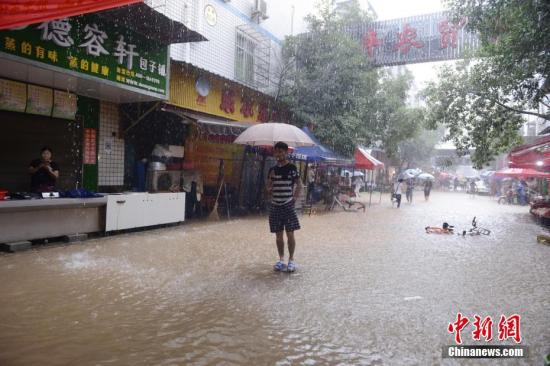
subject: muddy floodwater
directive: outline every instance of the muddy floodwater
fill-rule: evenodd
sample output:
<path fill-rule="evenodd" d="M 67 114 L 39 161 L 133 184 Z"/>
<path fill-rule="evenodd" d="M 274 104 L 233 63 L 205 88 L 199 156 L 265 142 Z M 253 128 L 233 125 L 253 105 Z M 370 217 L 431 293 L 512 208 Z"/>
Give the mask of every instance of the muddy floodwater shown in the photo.
<path fill-rule="evenodd" d="M 206 222 L 100 238 L 69 246 L 42 247 L 28 252 L 0 255 L 0 366 L 25 365 L 440 365 L 543 365 L 543 356 L 550 352 L 550 247 L 536 243 L 536 235 L 548 232 L 531 219 L 527 207 L 499 205 L 488 197 L 471 198 L 464 194 L 434 192 L 428 204 L 416 192 L 415 203 L 393 209 L 387 197 L 364 213 L 335 212 L 301 216 L 302 230 L 296 233 L 298 272 L 291 274 L 273 272 L 277 252 L 265 216 L 210 223 Z M 442 346 L 454 344 L 454 335 L 447 331 L 448 324 L 456 320 L 457 311 L 473 320 L 475 314 L 494 318 L 492 345 L 514 344 L 497 340 L 499 315 L 520 314 L 522 343 L 529 348 L 529 358 L 518 360 L 442 360 Z M 466 237 L 424 234 L 424 227 L 448 222 L 459 228 L 466 228 L 475 214 L 480 225 L 493 231 L 490 237 Z M 473 341 L 470 325 L 461 333 L 465 344 L 485 344 Z"/>

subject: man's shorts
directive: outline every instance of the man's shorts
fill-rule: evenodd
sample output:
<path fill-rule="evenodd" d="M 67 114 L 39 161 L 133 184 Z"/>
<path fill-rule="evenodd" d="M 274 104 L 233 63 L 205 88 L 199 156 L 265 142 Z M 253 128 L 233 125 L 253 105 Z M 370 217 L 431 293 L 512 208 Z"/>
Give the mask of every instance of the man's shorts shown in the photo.
<path fill-rule="evenodd" d="M 284 231 L 291 232 L 300 229 L 300 225 L 298 219 L 294 205 L 294 201 L 281 205 L 277 205 L 271 204 L 269 212 L 269 221 L 270 231 L 273 233 Z"/>

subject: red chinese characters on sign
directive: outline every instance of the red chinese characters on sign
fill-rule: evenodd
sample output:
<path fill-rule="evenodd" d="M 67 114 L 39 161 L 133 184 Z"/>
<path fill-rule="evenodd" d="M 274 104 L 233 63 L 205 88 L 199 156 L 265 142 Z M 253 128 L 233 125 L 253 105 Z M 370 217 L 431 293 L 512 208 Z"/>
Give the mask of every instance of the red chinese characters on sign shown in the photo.
<path fill-rule="evenodd" d="M 364 35 L 363 40 L 363 49 L 368 51 L 367 52 L 369 56 L 369 57 L 373 57 L 375 48 L 383 44 L 377 37 L 377 33 L 373 30 L 370 30 Z"/>
<path fill-rule="evenodd" d="M 424 44 L 416 39 L 417 37 L 417 30 L 409 25 L 410 24 L 405 24 L 403 32 L 398 33 L 398 42 L 394 46 L 394 50 L 399 51 L 404 54 L 408 53 L 412 47 L 419 48 L 423 48 Z"/>
<path fill-rule="evenodd" d="M 466 23 L 466 19 L 463 19 L 457 24 L 452 23 L 447 20 L 441 21 L 438 25 L 438 30 L 440 34 L 440 48 L 443 49 L 448 48 L 450 45 L 453 49 L 457 47 L 457 35 L 459 30 L 464 27 Z"/>
<path fill-rule="evenodd" d="M 243 96 L 241 102 L 241 106 L 240 111 L 242 115 L 246 118 L 251 117 L 254 115 L 254 102 L 251 98 Z"/>
<path fill-rule="evenodd" d="M 475 318 L 474 325 L 475 329 L 472 333 L 472 338 L 475 340 L 480 340 L 482 336 L 486 340 L 484 341 L 488 342 L 492 340 L 492 327 L 493 323 L 492 318 L 488 316 L 482 320 L 480 316 L 476 315 L 473 317 Z"/>
<path fill-rule="evenodd" d="M 96 146 L 97 141 L 96 136 L 96 130 L 92 128 L 84 128 L 84 136 L 83 159 L 83 164 L 90 164 L 95 165 L 97 161 Z"/>
<path fill-rule="evenodd" d="M 501 315 L 498 325 L 498 341 L 504 341 L 511 337 L 516 343 L 521 343 L 520 316 L 516 314 L 514 314 L 509 317 Z M 490 315 L 482 319 L 479 315 L 474 315 L 475 319 L 473 323 L 474 329 L 472 332 L 472 339 L 475 341 L 479 341 L 483 337 L 487 343 L 493 340 L 493 321 Z M 462 340 L 460 332 L 464 329 L 469 322 L 469 318 L 465 317 L 459 312 L 456 321 L 448 325 L 448 333 L 455 333 L 455 341 L 457 344 L 461 344 Z"/>
<path fill-rule="evenodd" d="M 269 118 L 268 105 L 267 103 L 261 103 L 259 106 L 257 122 L 268 122 Z"/>
<path fill-rule="evenodd" d="M 514 314 L 507 318 L 502 314 L 498 326 L 499 336 L 498 334 L 498 339 L 502 341 L 511 338 L 517 343 L 521 343 L 520 322 L 520 315 Z"/>
<path fill-rule="evenodd" d="M 467 317 L 463 317 L 460 311 L 457 315 L 457 320 L 453 323 L 449 323 L 448 328 L 448 332 L 451 333 L 455 333 L 455 341 L 458 345 L 462 343 L 461 335 L 460 333 L 463 329 L 469 322 L 469 320 Z"/>
<path fill-rule="evenodd" d="M 202 96 L 199 95 L 196 99 L 196 104 L 201 105 L 206 105 L 206 97 Z"/>
<path fill-rule="evenodd" d="M 222 93 L 222 98 L 220 106 L 220 109 L 224 111 L 225 113 L 232 114 L 235 112 L 235 94 L 233 90 L 231 89 L 224 89 Z"/>

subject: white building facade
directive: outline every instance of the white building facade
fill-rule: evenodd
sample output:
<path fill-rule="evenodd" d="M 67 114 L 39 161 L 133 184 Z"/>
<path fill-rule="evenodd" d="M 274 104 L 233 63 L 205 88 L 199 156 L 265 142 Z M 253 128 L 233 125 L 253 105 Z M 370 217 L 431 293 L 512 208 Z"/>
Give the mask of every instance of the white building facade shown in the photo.
<path fill-rule="evenodd" d="M 191 44 L 172 44 L 170 51 L 170 55 L 173 60 L 183 62 L 236 82 L 266 94 L 272 94 L 277 90 L 278 74 L 280 69 L 282 41 L 262 26 L 262 22 L 268 17 L 267 3 L 263 0 L 147 0 L 148 5 L 172 19 L 179 21 L 206 37 L 208 41 Z"/>

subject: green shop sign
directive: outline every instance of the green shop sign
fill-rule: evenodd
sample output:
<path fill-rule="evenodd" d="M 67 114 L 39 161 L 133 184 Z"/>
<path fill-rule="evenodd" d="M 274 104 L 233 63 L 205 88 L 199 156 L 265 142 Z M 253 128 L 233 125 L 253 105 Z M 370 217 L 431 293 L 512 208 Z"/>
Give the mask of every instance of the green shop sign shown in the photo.
<path fill-rule="evenodd" d="M 159 45 L 136 32 L 104 21 L 94 13 L 80 16 L 50 21 L 9 30 L 0 31 L 0 53 L 11 55 L 50 65 L 97 78 L 113 82 L 122 87 L 162 98 L 167 98 L 168 50 L 167 46 Z"/>

